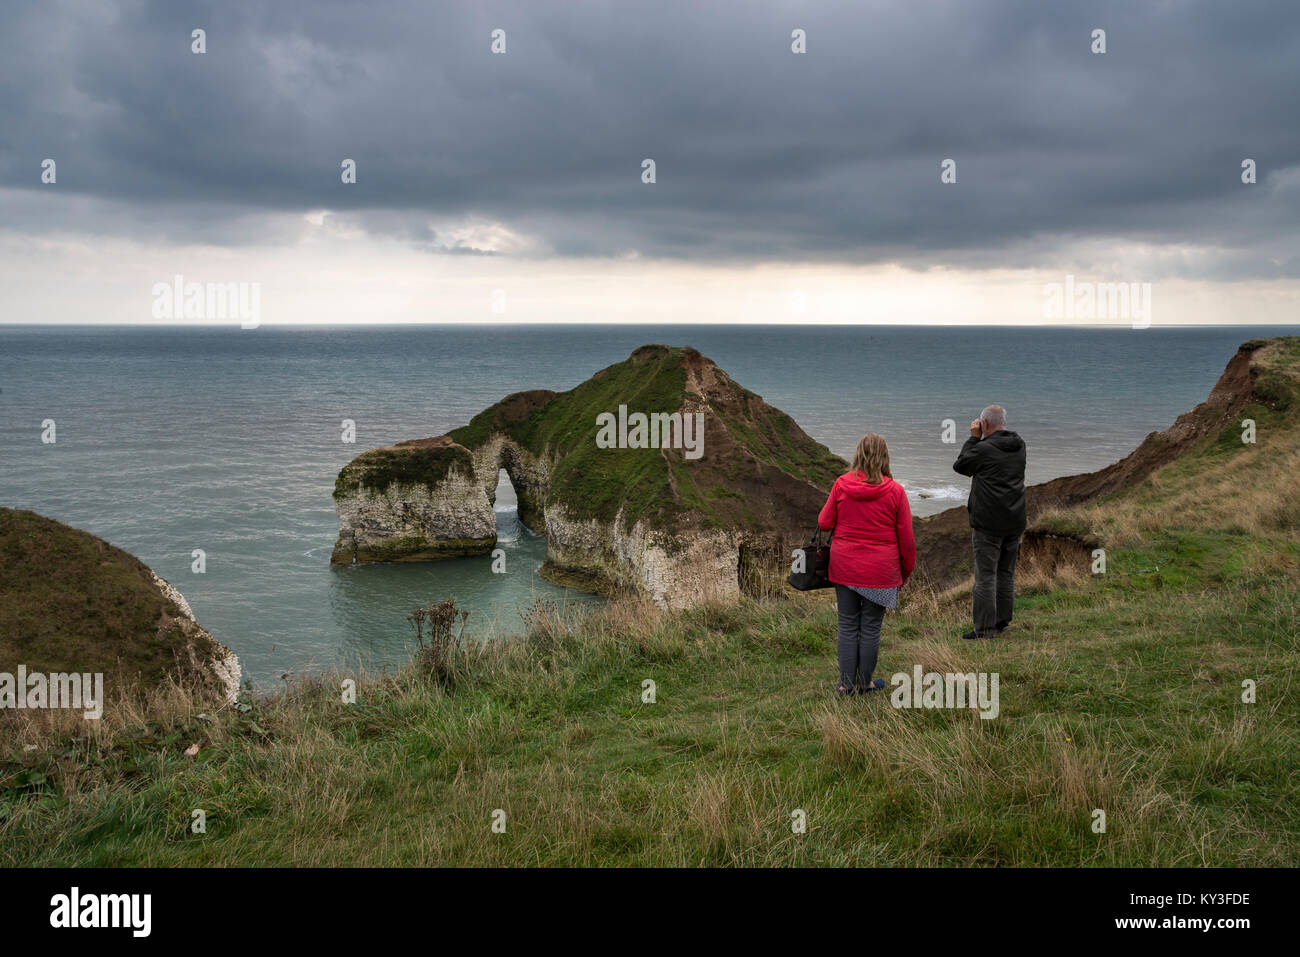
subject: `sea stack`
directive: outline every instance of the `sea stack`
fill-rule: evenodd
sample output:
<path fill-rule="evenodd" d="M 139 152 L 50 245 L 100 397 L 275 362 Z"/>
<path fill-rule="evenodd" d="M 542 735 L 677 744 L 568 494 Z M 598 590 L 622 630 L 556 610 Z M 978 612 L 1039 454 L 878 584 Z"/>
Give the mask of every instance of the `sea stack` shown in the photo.
<path fill-rule="evenodd" d="M 568 392 L 530 391 L 512 394 L 448 434 L 364 452 L 341 470 L 333 493 L 341 529 L 332 557 L 333 564 L 430 560 L 490 552 L 496 542 L 494 502 L 499 470 L 505 469 L 518 496 L 520 521 L 547 538 L 547 558 L 541 572 L 550 580 L 600 592 L 633 592 L 670 608 L 739 595 L 756 566 L 777 568 L 800 538 L 808 534 L 836 476 L 847 464 L 808 436 L 788 415 L 767 404 L 694 349 L 647 345 Z"/>

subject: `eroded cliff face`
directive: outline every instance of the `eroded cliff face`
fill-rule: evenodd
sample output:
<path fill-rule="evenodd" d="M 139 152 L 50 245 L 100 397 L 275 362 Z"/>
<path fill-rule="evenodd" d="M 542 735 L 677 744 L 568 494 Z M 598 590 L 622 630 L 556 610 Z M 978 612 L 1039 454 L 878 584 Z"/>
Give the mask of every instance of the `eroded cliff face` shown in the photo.
<path fill-rule="evenodd" d="M 341 531 L 331 558 L 332 564 L 427 561 L 489 553 L 496 544 L 495 498 L 500 469 L 506 467 L 519 497 L 521 522 L 538 531 L 546 489 L 546 464 L 502 434 L 495 434 L 473 451 L 442 437 L 367 452 L 346 466 L 334 498 Z M 386 484 L 372 481 L 377 471 L 383 470 L 382 452 L 435 448 L 458 454 L 440 478 L 413 482 L 391 477 Z"/>
<path fill-rule="evenodd" d="M 545 532 L 548 543 L 548 557 L 540 573 L 555 583 L 600 592 L 627 592 L 644 595 L 663 608 L 689 607 L 714 599 L 734 599 L 739 596 L 739 537 L 734 533 L 718 529 L 697 530 L 685 535 L 651 528 L 642 520 L 626 530 L 619 519 L 611 522 L 573 517 L 565 507 L 554 504 L 546 509 Z"/>
<path fill-rule="evenodd" d="M 189 640 L 183 648 L 191 670 L 208 672 L 216 684 L 224 701 L 228 704 L 236 703 L 238 696 L 242 674 L 242 667 L 237 656 L 229 649 L 215 640 L 197 621 L 191 608 L 181 592 L 173 585 L 150 570 L 150 574 L 156 586 L 165 599 L 175 605 L 181 613 L 177 623 L 181 631 Z"/>
<path fill-rule="evenodd" d="M 419 561 L 488 552 L 496 545 L 494 502 L 499 470 L 505 469 L 518 496 L 520 521 L 546 538 L 549 552 L 541 573 L 553 582 L 602 593 L 635 593 L 668 608 L 739 596 L 743 586 L 742 554 L 784 556 L 811 528 L 833 480 L 847 465 L 809 437 L 788 417 L 739 385 L 697 351 L 648 345 L 569 392 L 532 391 L 513 394 L 447 435 L 374 450 L 357 457 L 340 474 L 334 495 L 341 527 L 332 562 Z M 642 413 L 701 417 L 703 442 L 698 456 L 683 446 L 606 447 L 597 442 L 598 416 L 613 413 L 622 405 Z"/>
<path fill-rule="evenodd" d="M 547 503 L 549 463 L 498 432 L 474 452 L 468 472 L 453 471 L 435 485 L 393 483 L 379 491 L 360 487 L 335 498 L 341 531 L 331 561 L 335 564 L 424 561 L 489 553 L 496 545 L 495 497 L 500 469 L 505 468 L 518 497 L 520 521 L 546 538 L 549 552 L 541 573 L 555 583 L 598 593 L 626 592 L 645 595 L 664 607 L 683 607 L 713 598 L 737 598 L 740 537 L 721 529 L 698 530 L 687 535 L 653 528 L 643 519 L 625 528 L 621 513 L 612 520 L 584 518 L 560 502 Z"/>
<path fill-rule="evenodd" d="M 492 485 L 489 495 L 494 505 L 500 469 L 505 470 L 516 493 L 520 521 L 530 529 L 541 534 L 545 532 L 545 507 L 549 494 L 550 464 L 547 457 L 536 455 L 500 432 L 492 434 L 476 452 L 474 457 L 476 474 L 483 483 Z"/>
<path fill-rule="evenodd" d="M 340 522 L 340 534 L 331 558 L 332 564 L 408 561 L 425 561 L 490 552 L 497 538 L 492 500 L 475 476 L 455 472 L 433 486 L 396 482 L 378 491 L 362 487 L 334 499 Z"/>

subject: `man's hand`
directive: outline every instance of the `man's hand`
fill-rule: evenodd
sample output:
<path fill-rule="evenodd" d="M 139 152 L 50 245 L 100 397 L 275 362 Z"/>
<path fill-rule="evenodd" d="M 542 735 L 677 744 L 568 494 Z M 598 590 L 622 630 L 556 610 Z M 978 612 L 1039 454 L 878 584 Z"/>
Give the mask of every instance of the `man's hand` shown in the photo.
<path fill-rule="evenodd" d="M 978 439 L 982 437 L 982 426 L 981 421 L 978 419 L 971 422 L 970 427 L 971 436 Z"/>

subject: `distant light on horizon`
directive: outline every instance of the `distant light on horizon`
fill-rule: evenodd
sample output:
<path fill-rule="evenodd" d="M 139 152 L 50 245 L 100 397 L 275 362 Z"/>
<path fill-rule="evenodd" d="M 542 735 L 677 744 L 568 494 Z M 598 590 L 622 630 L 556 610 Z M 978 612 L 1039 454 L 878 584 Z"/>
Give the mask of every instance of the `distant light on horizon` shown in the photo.
<path fill-rule="evenodd" d="M 1010 325 L 1127 325 L 1125 316 L 1046 320 L 1044 290 L 1051 285 L 1143 281 L 1151 285 L 1151 325 L 1282 325 L 1300 322 L 1300 281 L 1281 279 L 1230 283 L 1144 276 L 1140 268 L 1119 278 L 1086 271 L 939 269 L 919 271 L 893 264 L 850 266 L 840 264 L 688 262 L 640 259 L 571 259 L 436 255 L 412 249 L 396 241 L 354 237 L 265 248 L 157 247 L 116 239 L 61 238 L 33 246 L 12 234 L 0 232 L 0 275 L 6 307 L 0 321 L 7 324 L 186 324 L 186 319 L 155 319 L 150 290 L 178 275 L 205 284 L 259 283 L 262 325 L 403 324 L 611 324 Z"/>

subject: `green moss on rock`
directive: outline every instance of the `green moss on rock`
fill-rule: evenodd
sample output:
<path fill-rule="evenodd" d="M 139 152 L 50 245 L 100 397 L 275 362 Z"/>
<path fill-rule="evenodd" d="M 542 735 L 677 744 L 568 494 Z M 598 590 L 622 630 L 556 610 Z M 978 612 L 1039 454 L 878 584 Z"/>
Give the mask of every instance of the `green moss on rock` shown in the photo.
<path fill-rule="evenodd" d="M 496 539 L 447 539 L 434 541 L 421 537 L 402 537 L 390 539 L 381 544 L 371 544 L 354 548 L 344 544 L 336 545 L 331 560 L 332 564 L 341 565 L 351 564 L 354 558 L 358 564 L 393 562 L 422 562 L 485 554 L 490 552 Z"/>
<path fill-rule="evenodd" d="M 366 451 L 343 468 L 336 479 L 334 497 L 339 498 L 363 488 L 373 493 L 381 493 L 394 484 L 432 487 L 442 482 L 454 469 L 459 468 L 468 476 L 472 470 L 472 458 L 470 452 L 462 446 L 440 440 L 446 438 L 411 440 L 393 446 Z"/>

